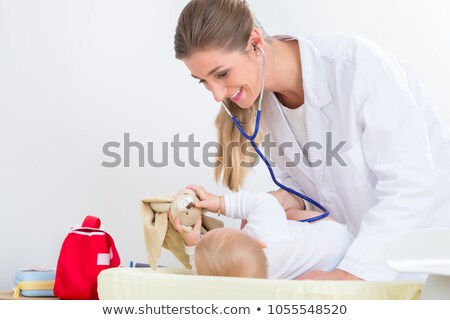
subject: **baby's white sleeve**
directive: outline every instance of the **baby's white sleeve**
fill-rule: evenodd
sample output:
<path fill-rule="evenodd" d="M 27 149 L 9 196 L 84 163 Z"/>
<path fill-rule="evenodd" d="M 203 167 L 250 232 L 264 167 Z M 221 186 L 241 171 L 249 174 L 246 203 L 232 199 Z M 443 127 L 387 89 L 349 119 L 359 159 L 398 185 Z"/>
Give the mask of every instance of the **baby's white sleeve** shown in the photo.
<path fill-rule="evenodd" d="M 250 214 L 254 214 L 254 209 L 260 205 L 268 195 L 264 192 L 251 192 L 241 191 L 239 192 L 231 193 L 224 196 L 225 211 L 225 215 L 231 218 L 236 219 L 247 219 Z"/>
<path fill-rule="evenodd" d="M 185 252 L 188 256 L 189 258 L 189 262 L 192 267 L 192 270 L 194 274 L 197 274 L 195 263 L 195 250 L 196 246 L 186 246 L 185 244 Z"/>
<path fill-rule="evenodd" d="M 260 240 L 267 241 L 285 240 L 291 238 L 291 233 L 288 227 L 286 214 L 283 208 L 273 195 L 263 192 L 249 192 L 242 191 L 224 196 L 225 204 L 225 214 L 234 219 L 243 219 L 247 220 L 247 224 L 243 230 Z"/>

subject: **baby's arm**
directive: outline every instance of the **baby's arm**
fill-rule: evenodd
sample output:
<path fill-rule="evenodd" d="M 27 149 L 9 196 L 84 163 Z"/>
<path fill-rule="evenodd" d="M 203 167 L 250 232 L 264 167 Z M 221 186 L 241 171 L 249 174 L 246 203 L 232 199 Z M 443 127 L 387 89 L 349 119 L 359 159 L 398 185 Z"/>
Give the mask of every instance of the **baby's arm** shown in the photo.
<path fill-rule="evenodd" d="M 174 219 L 169 211 L 169 220 L 175 230 L 179 233 L 185 244 L 185 253 L 188 255 L 190 264 L 194 273 L 196 273 L 195 258 L 195 249 L 196 245 L 200 242 L 201 236 L 201 226 L 202 220 L 201 215 L 198 219 L 193 227 L 192 231 L 188 232 L 184 231 L 181 226 L 180 217 Z"/>
<path fill-rule="evenodd" d="M 252 237 L 265 243 L 277 241 L 283 241 L 291 237 L 290 230 L 287 224 L 287 220 L 285 211 L 278 201 L 272 196 L 264 192 L 248 192 L 242 191 L 229 194 L 225 196 L 220 196 L 209 193 L 202 187 L 194 185 L 187 186 L 196 192 L 200 200 L 194 204 L 197 207 L 203 208 L 211 212 L 219 212 L 230 218 L 244 220 L 248 222 L 245 228 Z"/>
<path fill-rule="evenodd" d="M 220 196 L 210 193 L 203 187 L 191 184 L 186 187 L 192 190 L 197 194 L 200 201 L 193 204 L 197 207 L 205 209 L 208 211 L 218 213 L 224 213 L 224 207 L 223 196 Z"/>

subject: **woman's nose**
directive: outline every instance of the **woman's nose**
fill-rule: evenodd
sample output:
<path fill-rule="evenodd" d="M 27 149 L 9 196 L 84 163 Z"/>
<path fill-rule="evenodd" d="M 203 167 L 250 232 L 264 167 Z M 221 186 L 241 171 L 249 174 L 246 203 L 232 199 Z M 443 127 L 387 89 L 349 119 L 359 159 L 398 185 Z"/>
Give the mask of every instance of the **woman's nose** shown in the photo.
<path fill-rule="evenodd" d="M 226 96 L 226 93 L 227 91 L 225 86 L 218 85 L 215 85 L 211 86 L 210 90 L 212 93 L 214 97 L 214 99 L 218 102 L 220 102 L 224 100 Z"/>

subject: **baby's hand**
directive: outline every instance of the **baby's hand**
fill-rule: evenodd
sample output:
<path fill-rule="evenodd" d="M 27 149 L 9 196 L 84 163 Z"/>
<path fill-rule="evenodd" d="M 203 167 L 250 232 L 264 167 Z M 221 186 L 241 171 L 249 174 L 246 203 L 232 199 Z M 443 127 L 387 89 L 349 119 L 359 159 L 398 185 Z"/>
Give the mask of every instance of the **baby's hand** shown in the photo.
<path fill-rule="evenodd" d="M 172 225 L 176 231 L 180 234 L 184 241 L 187 246 L 194 246 L 198 244 L 201 238 L 201 228 L 202 220 L 201 215 L 198 219 L 192 229 L 192 231 L 186 232 L 181 224 L 181 221 L 179 217 L 174 220 L 171 214 L 171 212 L 169 212 L 169 220 Z"/>
<path fill-rule="evenodd" d="M 211 193 L 208 193 L 205 188 L 200 186 L 194 185 L 189 185 L 186 187 L 196 192 L 200 200 L 201 201 L 194 203 L 195 207 L 203 208 L 211 212 L 218 212 L 221 204 L 220 197 Z"/>

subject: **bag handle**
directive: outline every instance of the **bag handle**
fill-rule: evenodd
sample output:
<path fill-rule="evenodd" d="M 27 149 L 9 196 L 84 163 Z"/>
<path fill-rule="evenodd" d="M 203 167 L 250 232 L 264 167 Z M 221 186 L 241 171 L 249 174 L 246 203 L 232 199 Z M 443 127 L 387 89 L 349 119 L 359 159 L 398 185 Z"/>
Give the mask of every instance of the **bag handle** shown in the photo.
<path fill-rule="evenodd" d="M 105 232 L 106 238 L 109 245 L 111 254 L 110 261 L 110 266 L 113 267 L 118 267 L 120 264 L 120 257 L 118 251 L 116 247 L 113 239 L 109 233 Z"/>
<path fill-rule="evenodd" d="M 89 216 L 86 216 L 82 224 L 82 229 L 83 227 L 99 229 L 101 225 L 101 221 L 98 217 L 87 215 Z"/>
<path fill-rule="evenodd" d="M 102 230 L 105 234 L 111 252 L 110 265 L 112 267 L 118 267 L 120 264 L 120 257 L 114 241 L 110 234 L 103 230 Z M 98 217 L 87 215 L 89 216 L 86 216 L 82 224 L 82 228 L 90 228 L 99 229 L 101 225 L 101 221 Z"/>

